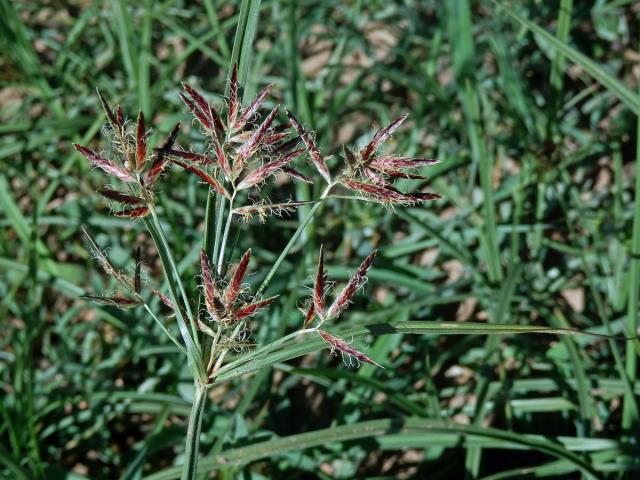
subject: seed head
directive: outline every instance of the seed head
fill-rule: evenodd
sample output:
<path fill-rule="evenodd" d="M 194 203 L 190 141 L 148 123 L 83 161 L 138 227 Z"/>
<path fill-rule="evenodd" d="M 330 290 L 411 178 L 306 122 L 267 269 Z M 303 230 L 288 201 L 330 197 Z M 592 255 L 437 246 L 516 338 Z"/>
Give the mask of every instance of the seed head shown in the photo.
<path fill-rule="evenodd" d="M 102 169 L 106 173 L 117 178 L 126 183 L 131 183 L 136 181 L 135 177 L 126 169 L 117 165 L 98 154 L 94 151 L 88 148 L 78 144 L 73 144 L 76 150 L 84 156 L 90 162 L 92 166 Z"/>
<path fill-rule="evenodd" d="M 243 128 L 246 124 L 253 116 L 269 95 L 273 84 L 269 84 L 263 88 L 253 101 L 247 106 L 238 120 L 235 124 L 231 126 L 232 129 L 239 130 Z"/>
<path fill-rule="evenodd" d="M 286 113 L 293 126 L 303 141 L 311 157 L 313 163 L 318 171 L 328 183 L 331 183 L 331 177 L 326 162 L 322 156 L 313 138 L 304 128 L 294 115 L 287 109 Z"/>
<path fill-rule="evenodd" d="M 171 161 L 176 164 L 188 171 L 195 174 L 207 183 L 217 192 L 221 195 L 230 198 L 229 194 L 226 190 L 215 178 L 204 171 L 198 168 L 178 160 L 172 159 Z"/>
<path fill-rule="evenodd" d="M 356 272 L 351 278 L 340 294 L 335 300 L 329 309 L 327 316 L 329 318 L 337 317 L 346 307 L 357 290 L 359 288 L 363 285 L 366 280 L 366 274 L 377 254 L 377 250 L 374 250 L 370 255 L 365 258 Z"/>
<path fill-rule="evenodd" d="M 136 171 L 140 174 L 144 169 L 146 160 L 147 150 L 146 132 L 144 115 L 142 111 L 140 111 L 138 117 L 137 123 L 136 140 Z"/>
<path fill-rule="evenodd" d="M 363 362 L 383 368 L 382 366 L 343 340 L 328 333 L 318 329 L 317 332 L 323 340 L 329 344 L 332 350 L 337 350 L 349 358 L 354 358 L 359 362 Z"/>
<path fill-rule="evenodd" d="M 148 215 L 149 211 L 148 207 L 140 207 L 134 208 L 115 212 L 114 215 L 117 217 L 136 218 L 143 217 Z"/>
<path fill-rule="evenodd" d="M 305 150 L 299 149 L 280 158 L 267 163 L 262 166 L 257 168 L 248 174 L 237 186 L 237 190 L 245 189 L 253 186 L 265 180 L 269 176 L 286 165 L 301 154 Z"/>
<path fill-rule="evenodd" d="M 381 129 L 377 132 L 369 143 L 361 152 L 361 158 L 366 163 L 379 147 L 383 143 L 388 139 L 407 118 L 409 114 L 406 114 L 394 120 L 391 124 Z"/>
<path fill-rule="evenodd" d="M 234 311 L 235 317 L 239 320 L 249 317 L 255 314 L 276 300 L 278 297 L 277 295 L 266 299 L 252 303 L 248 305 L 243 306 Z"/>
<path fill-rule="evenodd" d="M 205 301 L 206 308 L 210 316 L 213 321 L 224 321 L 225 317 L 225 309 L 223 304 L 220 300 L 212 269 L 206 252 L 202 249 L 200 254 L 201 260 L 201 266 L 202 278 Z"/>
<path fill-rule="evenodd" d="M 325 289 L 327 278 L 327 274 L 324 268 L 324 259 L 323 248 L 321 245 L 318 264 L 315 280 L 315 283 L 313 297 L 313 304 L 315 312 L 322 319 L 325 315 Z"/>
<path fill-rule="evenodd" d="M 140 197 L 108 188 L 103 188 L 98 190 L 99 193 L 106 198 L 114 201 L 128 205 L 139 205 L 145 201 Z"/>
<path fill-rule="evenodd" d="M 244 281 L 251 256 L 251 249 L 248 249 L 241 259 L 227 288 L 225 291 L 224 300 L 225 305 L 232 306 L 241 290 L 243 281 Z"/>

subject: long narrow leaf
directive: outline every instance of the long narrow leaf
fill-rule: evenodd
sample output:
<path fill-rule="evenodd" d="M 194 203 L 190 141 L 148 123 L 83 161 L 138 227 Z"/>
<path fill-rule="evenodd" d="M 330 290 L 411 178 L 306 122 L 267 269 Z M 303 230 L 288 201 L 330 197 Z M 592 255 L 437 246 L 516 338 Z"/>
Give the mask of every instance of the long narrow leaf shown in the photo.
<path fill-rule="evenodd" d="M 617 79 L 608 74 L 602 67 L 592 60 L 566 43 L 560 40 L 529 20 L 520 16 L 504 4 L 500 2 L 495 2 L 501 6 L 508 15 L 521 25 L 543 38 L 565 55 L 568 59 L 582 67 L 587 73 L 619 99 L 636 114 L 640 115 L 640 97 L 634 93 Z"/>

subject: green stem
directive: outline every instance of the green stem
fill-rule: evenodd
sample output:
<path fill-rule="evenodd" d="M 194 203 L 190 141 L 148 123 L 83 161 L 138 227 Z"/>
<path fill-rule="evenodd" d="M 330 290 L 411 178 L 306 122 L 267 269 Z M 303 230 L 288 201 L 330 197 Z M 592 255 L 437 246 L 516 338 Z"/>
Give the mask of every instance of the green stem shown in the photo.
<path fill-rule="evenodd" d="M 180 277 L 179 271 L 176 264 L 167 240 L 153 205 L 149 203 L 149 210 L 152 216 L 155 228 L 161 244 L 156 247 L 161 247 L 165 255 L 172 273 L 173 277 L 182 297 L 191 327 L 194 340 L 197 344 L 197 330 L 194 319 L 189 300 Z M 179 310 L 178 304 L 176 301 L 176 307 Z M 177 301 L 177 298 L 173 300 Z"/>
<path fill-rule="evenodd" d="M 195 480 L 196 477 L 202 420 L 207 397 L 207 391 L 204 385 L 196 381 L 195 388 L 195 394 L 189 418 L 185 448 L 185 461 L 183 465 L 181 480 Z"/>
<path fill-rule="evenodd" d="M 235 64 L 238 63 L 238 77 L 241 86 L 246 79 L 249 63 L 248 61 L 257 26 L 260 0 L 242 0 L 238 20 L 228 71 L 229 77 Z M 203 247 L 208 254 L 213 254 L 212 258 L 216 258 L 219 246 L 221 226 L 220 222 L 224 211 L 225 199 L 216 195 L 214 189 L 210 187 L 207 200 L 204 233 L 204 242 Z M 215 237 L 211 235 L 212 227 L 217 220 Z M 225 96 L 229 95 L 229 81 L 226 81 Z M 219 206 L 216 216 L 215 199 L 219 198 Z"/>
<path fill-rule="evenodd" d="M 181 308 L 179 308 L 179 295 L 175 285 L 176 281 L 175 276 L 171 268 L 170 256 L 166 242 L 158 231 L 155 222 L 145 217 L 144 222 L 148 229 L 153 239 L 159 254 L 164 272 L 169 288 L 171 298 L 176 308 L 174 310 L 181 335 L 185 344 L 188 357 L 194 376 L 205 381 L 207 377 L 202 364 L 201 352 L 190 332 L 185 319 Z M 152 207 L 149 208 L 153 212 Z"/>
<path fill-rule="evenodd" d="M 211 212 L 209 212 L 209 202 L 207 205 L 207 217 L 205 227 L 205 249 L 209 255 L 210 253 L 214 261 L 218 257 L 218 253 L 220 248 L 220 244 L 222 228 L 222 221 L 226 204 L 226 198 L 219 195 L 216 204 L 218 208 L 216 212 L 212 202 L 211 208 Z M 209 216 L 213 217 L 215 214 L 215 235 L 212 240 L 209 233 L 211 229 Z M 209 200 L 211 199 L 214 194 L 210 193 Z M 207 234 L 209 234 L 209 238 L 207 238 Z M 213 247 L 210 243 L 213 242 Z"/>
<path fill-rule="evenodd" d="M 290 340 L 305 334 L 316 332 L 318 328 L 309 328 L 305 329 L 297 330 L 270 343 L 252 352 L 222 366 L 216 373 L 216 375 L 233 369 L 250 361 L 262 358 L 271 352 L 285 344 Z"/>
<path fill-rule="evenodd" d="M 218 196 L 213 192 L 211 187 L 207 199 L 205 215 L 205 220 L 203 244 L 203 248 L 208 255 L 212 255 L 214 247 L 214 236 L 212 232 L 217 210 L 216 207 L 223 198 Z"/>
<path fill-rule="evenodd" d="M 640 115 L 637 120 L 637 135 L 636 155 L 635 200 L 631 250 L 630 254 L 631 260 L 629 279 L 628 307 L 627 312 L 628 317 L 627 334 L 631 337 L 637 335 L 638 323 L 638 312 L 639 306 L 638 291 L 640 284 Z M 627 342 L 626 355 L 626 366 L 627 374 L 632 385 L 633 385 L 637 376 L 637 355 L 634 348 L 633 342 Z M 622 423 L 623 430 L 628 430 L 639 421 L 633 409 L 633 399 L 625 395 Z"/>
<path fill-rule="evenodd" d="M 256 297 L 263 293 L 283 261 L 309 223 L 313 218 L 315 214 L 322 204 L 322 202 L 318 200 L 309 211 L 285 247 L 267 275 L 256 293 Z M 324 200 L 328 195 L 333 187 L 337 183 L 330 183 L 321 195 L 319 200 Z"/>
<path fill-rule="evenodd" d="M 143 308 L 150 314 L 153 319 L 159 326 L 168 338 L 176 345 L 181 352 L 187 355 L 187 352 L 177 339 L 165 326 L 157 317 L 150 308 L 147 303 L 143 303 Z"/>
<path fill-rule="evenodd" d="M 224 231 L 221 242 L 220 247 L 220 253 L 217 262 L 217 269 L 218 275 L 222 275 L 222 267 L 224 259 L 225 251 L 231 224 L 233 216 L 233 204 L 235 197 L 235 190 L 231 197 L 229 206 L 229 210 Z"/>

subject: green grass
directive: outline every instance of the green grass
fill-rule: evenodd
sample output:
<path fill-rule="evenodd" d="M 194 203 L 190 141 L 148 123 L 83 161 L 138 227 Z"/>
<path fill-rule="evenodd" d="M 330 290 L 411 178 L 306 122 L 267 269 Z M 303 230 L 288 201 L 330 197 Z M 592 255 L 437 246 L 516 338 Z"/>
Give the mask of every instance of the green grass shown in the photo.
<path fill-rule="evenodd" d="M 202 416 L 200 473 L 216 471 L 220 478 L 486 478 L 635 478 L 638 474 L 638 340 L 620 341 L 637 333 L 640 256 L 640 93 L 637 88 L 638 18 L 630 2 L 518 2 L 457 0 L 408 2 L 170 1 L 56 3 L 0 0 L 0 375 L 0 478 L 76 478 L 170 479 L 180 475 L 188 417 L 195 392 L 186 358 L 144 309 L 118 310 L 86 303 L 79 296 L 112 292 L 116 286 L 92 261 L 81 227 L 87 227 L 118 268 L 128 270 L 137 244 L 143 245 L 146 279 L 178 299 L 196 291 L 200 245 L 213 252 L 216 229 L 224 228 L 224 211 L 196 180 L 177 171 L 163 180 L 157 216 L 148 222 L 156 242 L 172 244 L 173 256 L 156 251 L 143 223 L 115 219 L 95 191 L 103 181 L 70 146 L 75 142 L 103 148 L 102 119 L 95 87 L 134 118 L 140 108 L 154 128 L 151 145 L 157 145 L 178 120 L 183 122 L 178 144 L 206 146 L 176 95 L 181 81 L 189 81 L 222 106 L 229 65 L 237 60 L 247 99 L 267 83 L 275 85 L 266 109 L 281 103 L 317 132 L 317 141 L 336 167 L 341 142 L 363 146 L 378 127 L 408 111 L 409 120 L 388 145 L 397 152 L 443 160 L 422 172 L 430 181 L 404 180 L 403 190 L 424 188 L 444 195 L 437 203 L 393 211 L 371 203 L 334 198 L 269 222 L 233 225 L 226 254 L 234 261 L 249 246 L 253 250 L 251 288 L 282 297 L 251 325 L 256 346 L 248 357 L 230 356 Z M 380 248 L 366 286 L 345 316 L 331 328 L 386 367 L 348 368 L 327 352 L 317 334 L 279 341 L 302 325 L 298 308 L 307 296 L 319 245 L 324 244 L 328 272 L 341 288 L 365 254 Z M 266 192 L 272 200 L 319 197 L 318 186 L 294 188 L 290 183 Z M 174 338 L 189 338 L 189 312 L 184 332 L 167 322 Z M 148 305 L 162 322 L 165 312 L 155 298 Z M 602 335 L 559 335 L 561 328 Z M 206 344 L 185 347 L 194 358 Z"/>

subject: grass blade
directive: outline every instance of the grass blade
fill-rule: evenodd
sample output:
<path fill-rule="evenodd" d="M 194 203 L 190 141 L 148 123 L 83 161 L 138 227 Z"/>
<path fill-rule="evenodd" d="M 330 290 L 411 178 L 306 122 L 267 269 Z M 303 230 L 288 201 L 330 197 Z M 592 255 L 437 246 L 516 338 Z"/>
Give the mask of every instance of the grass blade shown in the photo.
<path fill-rule="evenodd" d="M 398 439 L 400 444 L 405 443 L 408 437 L 422 437 L 422 443 L 450 445 L 450 438 L 447 434 L 466 441 L 472 439 L 493 448 L 514 448 L 541 452 L 569 462 L 589 479 L 597 479 L 598 475 L 591 465 L 575 453 L 566 448 L 562 439 L 550 439 L 539 436 L 517 434 L 502 430 L 457 424 L 452 422 L 408 417 L 397 419 L 381 419 L 365 421 L 349 425 L 345 425 L 269 440 L 245 447 L 230 450 L 212 458 L 207 458 L 199 463 L 200 472 L 215 470 L 228 465 L 244 465 L 253 461 L 268 457 L 330 443 L 352 441 L 362 439 L 374 439 L 381 445 L 392 439 Z M 174 467 L 143 478 L 146 480 L 171 480 L 179 477 L 179 467 Z"/>
<path fill-rule="evenodd" d="M 602 67 L 592 60 L 566 43 L 560 40 L 529 20 L 519 15 L 506 5 L 500 2 L 496 2 L 510 17 L 522 26 L 530 30 L 543 38 L 557 49 L 570 60 L 581 67 L 593 78 L 621 101 L 636 114 L 640 116 L 640 97 L 634 93 L 621 82 L 617 79 L 607 73 Z"/>
<path fill-rule="evenodd" d="M 613 337 L 607 335 L 572 329 L 508 324 L 489 324 L 469 322 L 450 323 L 421 321 L 400 321 L 390 323 L 366 325 L 345 330 L 337 333 L 341 338 L 357 338 L 369 335 L 408 334 L 466 335 L 473 334 L 485 335 L 530 334 L 585 335 L 597 338 L 608 339 Z M 327 344 L 317 335 L 310 330 L 294 332 L 251 353 L 222 367 L 216 379 L 216 384 L 229 381 L 242 375 L 288 360 L 327 348 Z M 625 339 L 621 336 L 618 340 Z M 294 341 L 300 337 L 299 341 Z"/>

